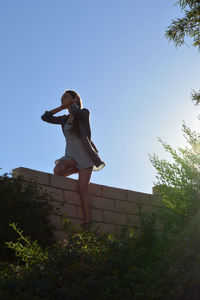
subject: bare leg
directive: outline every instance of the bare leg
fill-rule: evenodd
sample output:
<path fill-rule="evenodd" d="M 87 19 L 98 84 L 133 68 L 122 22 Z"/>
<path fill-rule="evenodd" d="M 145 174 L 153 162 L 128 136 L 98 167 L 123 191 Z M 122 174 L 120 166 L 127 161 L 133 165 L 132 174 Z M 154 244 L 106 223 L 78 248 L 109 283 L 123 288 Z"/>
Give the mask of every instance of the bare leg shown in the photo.
<path fill-rule="evenodd" d="M 54 174 L 56 174 L 62 176 L 67 176 L 72 174 L 75 173 L 79 172 L 79 170 L 77 169 L 75 161 L 71 159 L 72 160 L 62 160 L 55 166 L 54 170 Z"/>
<path fill-rule="evenodd" d="M 89 183 L 93 167 L 90 167 L 85 169 L 79 170 L 79 190 L 80 196 L 82 203 L 83 209 L 83 213 L 85 222 L 87 222 L 91 221 L 91 211 L 90 204 L 89 187 Z"/>
<path fill-rule="evenodd" d="M 73 167 L 69 167 L 65 172 L 64 170 L 64 175 L 62 176 L 68 176 L 75 173 L 79 173 L 79 169 L 75 166 Z"/>
<path fill-rule="evenodd" d="M 77 188 L 80 195 L 81 200 L 83 209 L 83 213 L 85 222 L 87 222 L 91 221 L 90 199 L 89 192 L 89 183 L 93 167 L 91 167 L 80 170 L 76 167 L 75 162 L 72 160 L 61 160 L 56 166 L 54 169 L 54 174 L 56 174 L 62 176 L 68 176 L 74 173 L 79 173 L 79 176 Z"/>

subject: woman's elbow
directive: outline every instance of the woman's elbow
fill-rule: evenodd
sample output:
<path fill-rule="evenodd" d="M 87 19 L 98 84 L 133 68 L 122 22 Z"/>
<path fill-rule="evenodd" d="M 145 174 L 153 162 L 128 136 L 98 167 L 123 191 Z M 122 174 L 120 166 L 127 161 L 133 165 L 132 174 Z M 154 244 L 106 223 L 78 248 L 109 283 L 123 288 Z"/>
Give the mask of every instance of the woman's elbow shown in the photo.
<path fill-rule="evenodd" d="M 41 118 L 43 121 L 47 121 L 46 117 L 43 115 L 42 114 Z"/>

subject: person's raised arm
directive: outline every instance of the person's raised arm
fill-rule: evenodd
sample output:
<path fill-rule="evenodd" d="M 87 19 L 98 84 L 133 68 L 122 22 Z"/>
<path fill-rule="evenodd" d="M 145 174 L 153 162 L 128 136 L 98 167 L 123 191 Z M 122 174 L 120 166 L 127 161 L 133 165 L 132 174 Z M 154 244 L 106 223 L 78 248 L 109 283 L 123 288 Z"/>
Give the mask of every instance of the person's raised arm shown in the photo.
<path fill-rule="evenodd" d="M 60 116 L 56 117 L 52 115 L 64 109 L 66 107 L 63 107 L 62 105 L 54 109 L 48 111 L 47 109 L 44 114 L 41 117 L 42 120 L 48 122 L 48 123 L 57 124 L 63 124 L 65 121 L 67 116 L 65 115 Z"/>

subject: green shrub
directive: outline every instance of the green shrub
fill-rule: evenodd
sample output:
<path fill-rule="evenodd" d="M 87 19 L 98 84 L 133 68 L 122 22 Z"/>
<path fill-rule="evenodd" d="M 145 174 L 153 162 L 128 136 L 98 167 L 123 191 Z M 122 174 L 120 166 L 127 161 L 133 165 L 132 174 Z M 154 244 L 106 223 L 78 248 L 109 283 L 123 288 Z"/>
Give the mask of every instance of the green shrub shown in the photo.
<path fill-rule="evenodd" d="M 111 233 L 103 234 L 95 230 L 86 231 L 82 229 L 77 230 L 67 217 L 63 217 L 63 228 L 69 235 L 62 243 L 56 243 L 51 247 L 43 249 L 36 242 L 31 242 L 29 238 L 23 237 L 22 233 L 16 226 L 12 226 L 18 233 L 20 237 L 17 243 L 8 243 L 20 259 L 18 265 L 9 265 L 6 270 L 5 264 L 1 266 L 1 274 L 0 289 L 3 299 L 9 299 L 12 294 L 12 299 L 79 299 L 96 300 L 109 299 L 177 299 L 183 293 L 185 286 L 189 287 L 189 283 L 198 281 L 198 274 L 193 274 L 191 269 L 196 270 L 199 263 L 199 253 L 193 250 L 193 260 L 191 260 L 191 248 L 198 250 L 200 239 L 196 236 L 191 244 L 193 229 L 200 223 L 197 218 L 193 225 L 178 238 L 174 235 L 158 235 L 154 227 L 157 216 L 156 215 L 150 220 L 144 218 L 145 214 L 141 212 L 141 222 L 143 226 L 140 234 L 136 238 L 126 223 L 119 237 L 114 237 Z M 179 255 L 184 241 L 187 248 L 183 256 Z"/>
<path fill-rule="evenodd" d="M 10 178 L 6 172 L 4 175 L 0 177 L 0 260 L 5 261 L 12 262 L 15 258 L 12 251 L 6 247 L 5 242 L 8 241 L 16 241 L 17 235 L 15 231 L 11 230 L 9 223 L 16 222 L 21 227 L 23 228 L 25 234 L 29 236 L 34 240 L 36 239 L 42 247 L 56 242 L 56 240 L 53 231 L 56 227 L 51 224 L 49 217 L 50 213 L 55 213 L 55 209 L 51 203 L 52 197 L 45 192 L 40 192 L 34 178 L 27 182 L 22 175 L 18 176 L 15 178 Z"/>

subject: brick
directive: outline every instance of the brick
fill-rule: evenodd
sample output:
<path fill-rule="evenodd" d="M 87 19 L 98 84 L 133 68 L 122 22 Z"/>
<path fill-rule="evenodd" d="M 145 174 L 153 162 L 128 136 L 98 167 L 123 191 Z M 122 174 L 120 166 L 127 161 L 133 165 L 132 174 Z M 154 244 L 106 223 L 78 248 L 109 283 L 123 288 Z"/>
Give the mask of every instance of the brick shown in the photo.
<path fill-rule="evenodd" d="M 49 185 L 49 173 L 44 173 L 46 172 L 37 171 L 32 169 L 21 167 L 17 167 L 19 168 L 12 169 L 12 177 L 15 178 L 19 175 L 22 175 L 24 179 L 24 180 L 28 180 L 28 181 L 32 178 L 38 183 L 46 185 Z"/>
<path fill-rule="evenodd" d="M 126 201 L 115 200 L 115 210 L 119 212 L 128 213 L 137 213 L 138 211 L 138 209 L 135 203 L 131 203 Z"/>
<path fill-rule="evenodd" d="M 128 215 L 128 220 L 130 225 L 132 225 L 139 230 L 140 230 L 140 229 L 142 226 L 142 224 L 140 224 L 140 217 L 138 216 L 132 215 Z M 150 221 L 151 219 L 151 218 L 147 216 L 145 217 L 144 218 L 145 221 Z"/>
<path fill-rule="evenodd" d="M 75 217 L 76 219 L 77 215 L 77 207 L 73 205 L 67 204 L 63 204 L 65 205 L 61 207 L 61 214 L 64 213 L 69 217 Z"/>
<path fill-rule="evenodd" d="M 84 219 L 83 211 L 83 207 L 81 206 L 77 206 L 77 217 L 81 219 Z"/>
<path fill-rule="evenodd" d="M 166 207 L 166 205 L 163 201 L 161 195 L 156 194 L 154 195 L 150 195 L 150 204 L 154 206 L 165 207 Z"/>
<path fill-rule="evenodd" d="M 29 180 L 23 179 L 25 180 L 20 180 L 21 190 L 24 191 L 26 190 L 31 183 L 30 180 Z M 37 192 L 39 193 L 37 194 L 41 195 L 42 192 L 40 191 L 42 191 L 44 186 L 47 187 L 48 187 L 48 186 L 40 184 L 38 184 L 35 186 Z"/>
<path fill-rule="evenodd" d="M 51 220 L 52 225 L 55 225 L 57 228 L 57 226 L 61 226 L 61 217 L 57 215 L 53 215 L 53 214 L 49 216 L 50 222 Z"/>
<path fill-rule="evenodd" d="M 104 211 L 104 221 L 109 223 L 118 224 L 123 224 L 127 222 L 127 215 L 122 213 L 115 212 L 109 211 Z"/>
<path fill-rule="evenodd" d="M 153 213 L 157 213 L 159 208 L 154 206 L 148 205 L 143 205 L 142 208 L 142 212 L 148 213 L 149 215 L 149 216 Z"/>
<path fill-rule="evenodd" d="M 64 205 L 60 205 L 62 204 L 56 201 L 52 201 L 51 203 L 57 211 L 57 214 L 61 214 L 62 206 Z"/>
<path fill-rule="evenodd" d="M 82 225 L 82 220 L 74 218 L 70 218 L 70 220 L 75 227 L 79 228 L 80 226 L 81 223 Z"/>
<path fill-rule="evenodd" d="M 64 190 L 64 203 L 67 203 L 76 205 L 80 205 L 82 204 L 81 201 L 80 194 L 77 192 L 70 191 Z"/>
<path fill-rule="evenodd" d="M 103 211 L 99 209 L 96 209 L 92 208 L 91 211 L 91 219 L 97 221 L 103 221 Z"/>
<path fill-rule="evenodd" d="M 135 225 L 133 226 L 139 225 L 139 216 L 137 215 L 132 214 L 128 214 L 127 217 L 128 223 L 131 225 Z"/>
<path fill-rule="evenodd" d="M 102 223 L 98 222 L 97 224 L 96 222 L 96 227 L 94 228 L 98 227 L 100 232 L 103 233 L 110 233 L 114 235 L 115 237 L 116 235 L 116 229 L 117 231 L 116 226 L 117 225 L 111 224 Z"/>
<path fill-rule="evenodd" d="M 94 221 L 103 221 L 103 210 L 91 208 L 91 220 Z M 78 211 L 78 218 L 84 219 L 83 210 L 82 206 L 79 206 L 77 207 Z"/>
<path fill-rule="evenodd" d="M 64 190 L 60 189 L 54 187 L 48 186 L 43 186 L 42 190 L 45 192 L 45 191 L 50 195 L 52 196 L 53 200 L 59 202 L 59 203 L 63 202 L 64 198 L 63 195 L 63 191 Z"/>
<path fill-rule="evenodd" d="M 63 177 L 65 176 L 61 176 L 54 174 L 49 174 L 50 178 L 50 184 L 51 186 L 67 190 L 76 191 L 78 191 L 77 182 L 77 180 L 69 178 Z"/>
<path fill-rule="evenodd" d="M 137 204 L 141 204 L 142 208 L 142 211 L 148 213 L 145 218 L 149 218 L 153 212 L 157 212 L 159 208 L 167 208 L 171 213 L 172 210 L 165 207 L 165 203 L 161 200 L 161 195 L 157 194 L 150 194 L 133 191 L 90 183 L 89 186 L 89 195 L 91 202 L 91 218 L 93 222 L 94 228 L 99 227 L 99 231 L 103 233 L 109 233 L 116 235 L 120 232 L 123 224 L 129 224 L 130 228 L 135 228 L 139 233 L 139 210 Z M 12 170 L 12 176 L 16 177 L 19 175 L 23 175 L 22 186 L 27 187 L 31 178 L 36 182 L 39 194 L 41 194 L 45 191 L 53 197 L 51 202 L 55 208 L 60 210 L 59 213 L 53 212 L 50 216 L 51 223 L 56 227 L 55 234 L 61 242 L 67 235 L 62 228 L 62 214 L 64 213 L 75 227 L 79 228 L 83 221 L 83 210 L 81 198 L 78 189 L 78 180 L 72 179 L 57 175 L 20 167 Z M 162 225 L 157 219 L 155 227 L 158 231 L 162 229 Z M 40 199 L 34 199 L 37 201 L 44 201 L 43 197 Z"/>
<path fill-rule="evenodd" d="M 48 186 L 43 186 L 43 192 L 46 191 L 51 197 L 52 195 L 52 200 L 50 202 L 54 207 L 57 211 L 58 214 L 64 204 L 63 199 L 63 190 L 55 188 Z"/>
<path fill-rule="evenodd" d="M 90 196 L 91 202 L 91 207 L 95 208 L 99 208 L 109 210 L 115 210 L 114 204 L 114 200 L 112 199 L 100 197 L 92 196 L 92 195 Z"/>
<path fill-rule="evenodd" d="M 102 185 L 102 196 L 108 198 L 117 199 L 126 200 L 127 195 L 126 197 L 127 190 L 118 188 L 111 187 Z"/>
<path fill-rule="evenodd" d="M 102 195 L 101 190 L 101 185 L 92 183 L 90 183 L 89 186 L 89 191 L 90 195 L 102 196 L 100 195 Z"/>
<path fill-rule="evenodd" d="M 130 191 L 127 191 L 127 200 L 134 203 L 149 204 L 150 204 L 150 194 L 140 192 L 132 191 L 128 190 Z"/>

